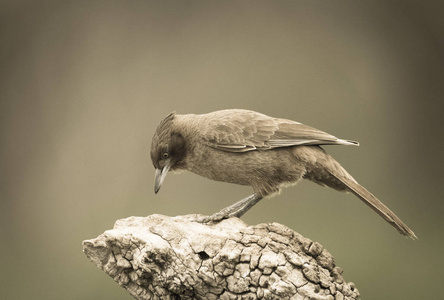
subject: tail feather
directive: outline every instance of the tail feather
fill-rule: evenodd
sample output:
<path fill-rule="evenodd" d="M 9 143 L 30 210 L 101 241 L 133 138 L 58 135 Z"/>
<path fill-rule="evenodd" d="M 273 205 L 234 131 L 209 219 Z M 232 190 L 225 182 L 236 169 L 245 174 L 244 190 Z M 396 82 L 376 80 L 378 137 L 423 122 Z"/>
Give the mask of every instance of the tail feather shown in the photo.
<path fill-rule="evenodd" d="M 417 239 L 417 237 L 411 229 L 398 217 L 386 206 L 371 193 L 366 189 L 355 181 L 348 179 L 344 177 L 335 175 L 333 172 L 328 172 L 333 176 L 341 182 L 354 194 L 383 218 L 400 232 L 400 233 L 413 239 Z"/>

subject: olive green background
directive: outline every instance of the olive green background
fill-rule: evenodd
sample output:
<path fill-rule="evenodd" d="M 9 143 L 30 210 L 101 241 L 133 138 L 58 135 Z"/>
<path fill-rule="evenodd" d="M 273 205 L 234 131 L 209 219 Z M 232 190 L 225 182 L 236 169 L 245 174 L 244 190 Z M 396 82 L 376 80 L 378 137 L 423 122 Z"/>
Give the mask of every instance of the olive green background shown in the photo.
<path fill-rule="evenodd" d="M 361 147 L 331 146 L 325 147 L 352 175 L 399 215 L 418 235 L 419 241 L 407 240 L 351 194 L 343 194 L 305 181 L 274 198 L 263 200 L 242 218 L 249 224 L 279 222 L 322 244 L 335 256 L 346 280 L 355 282 L 364 299 L 436 299 L 442 295 L 443 261 L 443 186 L 444 6 L 442 1 L 94 1 L 0 1 L 0 139 L 0 169 L 1 299 L 132 299 L 122 288 L 89 261 L 82 252 L 82 240 L 96 237 L 120 218 L 158 213 L 171 216 L 193 213 L 210 214 L 250 194 L 251 188 L 210 181 L 193 174 L 168 175 L 158 196 L 153 193 L 154 170 L 149 155 L 151 137 L 159 121 L 172 110 L 182 113 L 203 113 L 226 108 L 247 108 L 273 116 L 296 120 L 343 138 L 360 141 Z"/>

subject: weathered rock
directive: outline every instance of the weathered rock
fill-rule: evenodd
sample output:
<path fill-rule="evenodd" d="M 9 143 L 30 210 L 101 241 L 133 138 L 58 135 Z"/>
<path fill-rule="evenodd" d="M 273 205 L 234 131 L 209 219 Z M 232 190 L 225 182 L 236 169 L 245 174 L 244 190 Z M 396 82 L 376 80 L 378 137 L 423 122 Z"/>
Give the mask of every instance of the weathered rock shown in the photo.
<path fill-rule="evenodd" d="M 95 239 L 83 241 L 83 249 L 88 258 L 129 292 L 135 299 L 329 299 L 359 299 L 359 293 L 353 283 L 346 283 L 341 276 L 342 269 L 336 267 L 332 255 L 318 243 L 308 239 L 278 223 L 263 224 L 248 226 L 238 218 L 232 218 L 213 225 L 204 225 L 192 221 L 196 215 L 172 217 L 156 215 L 145 217 L 132 217 L 117 221 L 113 229 L 105 232 Z"/>

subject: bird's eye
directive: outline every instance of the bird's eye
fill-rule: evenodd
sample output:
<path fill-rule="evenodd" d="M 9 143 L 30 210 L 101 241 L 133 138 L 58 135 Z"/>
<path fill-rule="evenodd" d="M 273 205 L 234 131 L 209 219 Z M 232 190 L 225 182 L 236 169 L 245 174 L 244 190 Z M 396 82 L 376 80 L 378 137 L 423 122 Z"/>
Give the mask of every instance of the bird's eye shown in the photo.
<path fill-rule="evenodd" d="M 166 159 L 169 158 L 169 154 L 170 153 L 166 152 L 162 154 L 162 159 Z"/>

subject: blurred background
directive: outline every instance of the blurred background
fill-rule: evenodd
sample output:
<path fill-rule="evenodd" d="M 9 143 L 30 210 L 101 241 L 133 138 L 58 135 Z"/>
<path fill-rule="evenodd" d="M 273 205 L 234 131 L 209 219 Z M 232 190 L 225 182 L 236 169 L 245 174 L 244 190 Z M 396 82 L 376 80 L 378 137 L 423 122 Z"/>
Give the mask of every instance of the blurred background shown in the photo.
<path fill-rule="evenodd" d="M 444 232 L 443 147 L 444 55 L 444 5 L 441 1 L 100 1 L 0 1 L 0 175 L 1 299 L 132 299 L 114 281 L 91 263 L 82 252 L 82 241 L 95 237 L 111 227 L 117 219 L 158 213 L 171 216 L 194 213 L 211 214 L 251 193 L 251 188 L 210 181 L 193 174 L 169 175 L 158 195 L 153 193 L 154 171 L 149 155 L 152 134 L 161 119 L 174 109 L 179 113 L 203 113 L 226 108 L 252 109 L 272 116 L 296 120 L 343 138 L 360 141 L 361 147 L 329 146 L 325 147 L 356 179 L 376 195 L 415 231 L 419 241 L 406 239 L 351 194 L 343 194 L 305 181 L 272 199 L 263 200 L 242 218 L 249 224 L 279 222 L 326 247 L 344 270 L 344 278 L 355 283 L 364 299 L 437 299 L 442 293 Z"/>

